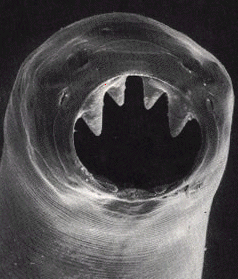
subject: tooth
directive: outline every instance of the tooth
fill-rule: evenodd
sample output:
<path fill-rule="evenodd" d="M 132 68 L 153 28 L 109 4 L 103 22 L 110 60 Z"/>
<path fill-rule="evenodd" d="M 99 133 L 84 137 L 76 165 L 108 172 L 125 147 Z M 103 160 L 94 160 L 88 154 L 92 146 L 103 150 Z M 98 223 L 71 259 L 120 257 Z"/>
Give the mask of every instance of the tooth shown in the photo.
<path fill-rule="evenodd" d="M 97 95 L 98 92 L 93 93 L 95 94 L 90 95 L 86 101 L 85 102 L 82 109 L 83 113 L 82 114 L 82 118 L 88 126 L 93 133 L 97 136 L 101 135 L 102 127 L 103 105 L 104 105 L 103 100 L 104 94 L 99 94 Z"/>
<path fill-rule="evenodd" d="M 118 105 L 118 106 L 122 106 L 124 104 L 125 94 L 125 84 L 119 87 L 111 87 L 107 92 Z"/>
<path fill-rule="evenodd" d="M 97 136 L 98 136 L 101 134 L 102 128 L 102 104 L 99 105 L 94 107 L 94 109 L 84 113 L 82 117 L 83 119 L 86 123 L 92 132 Z M 101 105 L 101 109 L 100 107 Z"/>
<path fill-rule="evenodd" d="M 127 76 L 123 76 L 118 78 L 107 84 L 111 87 L 107 90 L 107 92 L 118 105 L 118 106 L 122 106 L 124 104 L 125 96 L 125 90 L 126 86 L 125 85 Z"/>
<path fill-rule="evenodd" d="M 173 88 L 173 92 L 167 83 L 163 81 L 154 80 L 154 79 L 143 77 L 144 89 L 144 101 L 146 109 L 150 109 L 160 97 L 163 93 L 167 93 L 168 99 L 168 114 L 170 131 L 171 137 L 175 137 L 179 135 L 185 126 L 187 122 L 195 118 L 194 114 L 192 112 L 191 107 L 188 102 L 180 97 L 178 91 L 176 95 L 177 88 Z"/>
<path fill-rule="evenodd" d="M 189 114 L 184 118 L 180 118 L 173 114 L 169 114 L 169 121 L 170 133 L 172 137 L 177 137 L 181 132 L 185 126 L 187 122 L 193 119 L 194 118 L 193 116 Z"/>
<path fill-rule="evenodd" d="M 151 109 L 156 102 L 161 96 L 161 95 L 166 92 L 160 91 L 156 91 L 154 92 L 155 91 L 151 92 L 146 96 L 144 96 L 144 103 L 145 107 L 147 110 Z M 150 95 L 152 96 L 149 96 Z"/>
<path fill-rule="evenodd" d="M 159 88 L 154 86 L 154 84 L 150 78 L 143 77 L 144 96 L 144 103 L 145 107 L 147 110 L 151 109 L 156 102 L 161 96 L 161 95 L 165 93 L 165 91 Z"/>
<path fill-rule="evenodd" d="M 168 97 L 169 101 L 168 108 L 168 113 L 169 123 L 170 133 L 172 137 L 177 137 L 181 132 L 185 126 L 187 122 L 195 118 L 194 114 L 189 110 L 188 105 L 183 102 L 182 101 L 178 96 L 171 96 L 169 93 Z"/>
<path fill-rule="evenodd" d="M 104 99 L 105 92 L 107 92 L 120 107 L 124 104 L 124 96 L 126 76 L 121 76 L 109 81 L 105 83 L 99 87 L 91 94 L 87 97 L 78 114 L 77 118 L 83 117 L 82 118 L 88 126 L 93 133 L 97 136 L 101 135 L 102 129 L 102 123 Z"/>

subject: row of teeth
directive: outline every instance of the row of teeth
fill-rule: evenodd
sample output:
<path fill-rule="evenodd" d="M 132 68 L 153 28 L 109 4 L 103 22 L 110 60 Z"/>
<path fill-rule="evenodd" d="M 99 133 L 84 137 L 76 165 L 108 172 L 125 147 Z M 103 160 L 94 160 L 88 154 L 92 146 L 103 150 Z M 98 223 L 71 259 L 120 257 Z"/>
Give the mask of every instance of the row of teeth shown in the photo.
<path fill-rule="evenodd" d="M 187 122 L 195 118 L 189 99 L 189 94 L 182 99 L 175 89 L 171 93 L 171 86 L 164 82 L 160 82 L 147 77 L 142 77 L 144 90 L 144 105 L 147 110 L 151 109 L 159 98 L 165 93 L 167 93 L 168 99 L 168 113 L 170 132 L 172 137 L 178 136 L 183 129 Z M 127 76 L 122 76 L 109 81 L 105 83 L 97 88 L 87 97 L 82 106 L 78 114 L 77 119 L 81 117 L 85 122 L 93 133 L 97 136 L 101 135 L 102 129 L 102 124 L 104 100 L 104 96 L 106 92 L 110 95 L 112 99 L 116 102 L 118 106 L 122 106 L 124 104 L 125 94 L 125 85 Z"/>

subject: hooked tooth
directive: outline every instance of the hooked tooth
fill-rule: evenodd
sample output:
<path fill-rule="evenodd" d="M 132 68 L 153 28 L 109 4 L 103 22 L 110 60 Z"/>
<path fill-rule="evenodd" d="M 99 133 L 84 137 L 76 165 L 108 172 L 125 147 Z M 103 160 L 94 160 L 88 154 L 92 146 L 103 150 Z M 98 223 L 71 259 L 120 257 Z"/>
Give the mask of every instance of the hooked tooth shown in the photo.
<path fill-rule="evenodd" d="M 157 91 L 152 93 L 151 91 L 150 94 L 152 96 L 144 96 L 144 103 L 145 107 L 147 110 L 151 109 L 156 102 L 161 96 L 164 92 L 162 91 Z"/>
<path fill-rule="evenodd" d="M 88 126 L 93 133 L 97 136 L 101 135 L 102 129 L 102 120 L 103 114 L 104 96 L 106 91 L 120 107 L 124 104 L 124 96 L 126 76 L 122 76 L 108 81 L 97 88 L 87 97 L 78 114 L 77 118 L 83 117 L 82 118 Z"/>
<path fill-rule="evenodd" d="M 101 135 L 102 127 L 103 105 L 104 105 L 103 100 L 104 94 L 99 94 L 97 95 L 95 91 L 95 94 L 93 94 L 88 97 L 85 102 L 83 106 L 81 114 L 83 119 L 93 133 L 97 136 Z"/>
<path fill-rule="evenodd" d="M 125 88 L 126 88 L 125 84 L 127 76 L 122 76 L 120 77 L 115 79 L 110 82 L 108 82 L 109 90 L 108 88 L 107 92 L 118 105 L 118 106 L 122 106 L 124 104 L 125 94 Z"/>
<path fill-rule="evenodd" d="M 187 122 L 195 118 L 194 114 L 189 110 L 188 105 L 183 102 L 182 101 L 178 96 L 171 96 L 169 93 L 168 97 L 169 101 L 168 109 L 168 113 L 169 123 L 170 133 L 172 137 L 177 137 L 181 132 L 185 126 Z"/>
<path fill-rule="evenodd" d="M 99 104 L 93 108 L 94 109 L 84 113 L 82 117 L 83 119 L 86 123 L 92 132 L 97 136 L 98 136 L 101 134 L 102 128 L 102 108 L 103 104 Z"/>
<path fill-rule="evenodd" d="M 149 78 L 143 77 L 144 96 L 144 97 L 144 105 L 147 110 L 151 109 L 156 102 L 165 92 L 161 89 L 156 87 L 155 89 L 152 80 Z"/>
<path fill-rule="evenodd" d="M 118 106 L 122 106 L 124 103 L 125 95 L 124 91 L 125 93 L 125 84 L 120 87 L 111 87 L 107 92 L 118 105 Z"/>
<path fill-rule="evenodd" d="M 168 99 L 168 113 L 170 133 L 173 138 L 179 135 L 185 126 L 187 122 L 191 120 L 196 118 L 192 111 L 191 106 L 189 102 L 186 98 L 182 99 L 179 92 L 177 92 L 176 88 L 171 89 L 171 88 L 165 81 L 152 79 L 153 78 L 143 77 L 144 93 L 144 100 L 145 108 L 149 110 L 161 96 L 165 93 L 167 93 Z"/>
<path fill-rule="evenodd" d="M 194 118 L 193 116 L 189 114 L 183 118 L 179 118 L 175 115 L 173 114 L 169 114 L 169 121 L 170 133 L 172 137 L 177 137 L 181 132 L 185 126 L 187 122 L 193 119 Z"/>

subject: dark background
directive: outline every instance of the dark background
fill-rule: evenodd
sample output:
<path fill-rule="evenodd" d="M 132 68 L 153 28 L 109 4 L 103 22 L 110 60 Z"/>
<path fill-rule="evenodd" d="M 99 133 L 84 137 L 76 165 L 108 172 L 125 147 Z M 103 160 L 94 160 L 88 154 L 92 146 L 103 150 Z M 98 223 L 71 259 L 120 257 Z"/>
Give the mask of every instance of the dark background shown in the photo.
<path fill-rule="evenodd" d="M 158 20 L 173 28 L 186 34 L 218 58 L 226 68 L 233 82 L 234 92 L 237 92 L 238 86 L 237 77 L 238 69 L 237 65 L 238 61 L 237 51 L 238 47 L 238 2 L 232 1 L 179 0 L 175 1 L 168 0 L 126 1 L 119 0 L 115 1 L 108 0 L 100 1 L 88 0 L 84 1 L 46 0 L 17 0 L 0 0 L 0 99 L 0 151 L 3 142 L 2 129 L 2 123 L 8 98 L 19 67 L 28 54 L 41 44 L 50 36 L 61 28 L 81 19 L 93 15 L 108 12 L 127 12 L 138 13 Z M 238 145 L 238 112 L 235 106 L 229 158 L 226 171 L 219 189 L 215 197 L 211 213 L 207 239 L 207 248 L 203 279 L 238 279 L 238 173 L 237 169 L 238 163 L 237 157 Z"/>

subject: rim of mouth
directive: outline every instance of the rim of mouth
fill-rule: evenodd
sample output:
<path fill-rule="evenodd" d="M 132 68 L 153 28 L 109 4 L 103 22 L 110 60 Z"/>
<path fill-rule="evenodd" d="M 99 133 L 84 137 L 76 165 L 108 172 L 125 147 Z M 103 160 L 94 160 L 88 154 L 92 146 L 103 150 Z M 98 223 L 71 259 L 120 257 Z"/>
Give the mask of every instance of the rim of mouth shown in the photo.
<path fill-rule="evenodd" d="M 202 135 L 200 127 L 198 123 L 195 119 L 186 119 L 186 123 L 177 123 L 179 130 L 173 137 L 169 125 L 168 111 L 169 99 L 165 91 L 158 94 L 158 89 L 145 87 L 147 78 L 134 75 L 136 76 L 127 76 L 115 91 L 115 85 L 107 90 L 98 109 L 93 103 L 93 100 L 90 104 L 89 98 L 84 103 L 84 112 L 75 124 L 74 141 L 75 150 L 80 161 L 83 165 L 93 176 L 96 181 L 105 188 L 105 191 L 116 190 L 118 198 L 148 198 L 156 195 L 160 195 L 174 188 L 191 173 L 201 155 Z M 89 115 L 86 106 L 97 115 L 85 117 L 82 115 Z M 94 111 L 98 110 L 102 110 L 100 115 Z M 113 91 L 113 95 L 109 93 Z M 101 125 L 100 129 L 97 125 Z M 149 105 L 149 100 L 152 105 Z M 96 119 L 97 123 L 93 120 Z"/>

